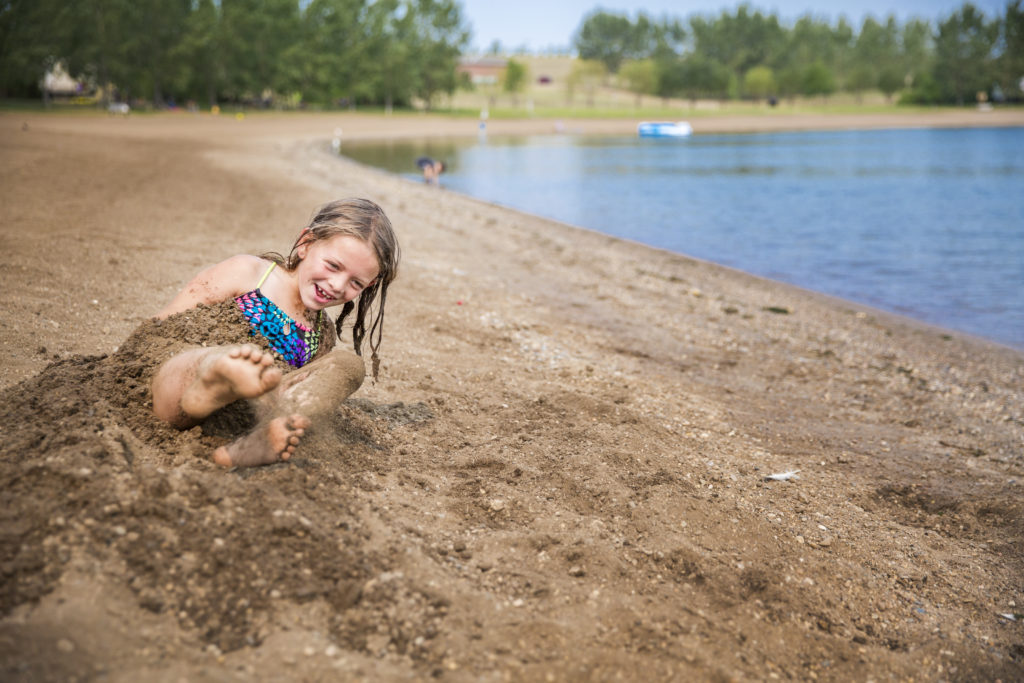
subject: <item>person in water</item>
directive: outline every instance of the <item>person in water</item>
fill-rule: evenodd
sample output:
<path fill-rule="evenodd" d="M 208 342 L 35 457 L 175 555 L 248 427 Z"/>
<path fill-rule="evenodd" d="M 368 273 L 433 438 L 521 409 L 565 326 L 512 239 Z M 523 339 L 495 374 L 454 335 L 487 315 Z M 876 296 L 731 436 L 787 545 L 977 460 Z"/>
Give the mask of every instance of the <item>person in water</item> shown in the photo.
<path fill-rule="evenodd" d="M 441 161 L 435 160 L 429 157 L 424 156 L 417 159 L 416 164 L 421 171 L 425 182 L 429 184 L 439 184 L 439 177 L 445 169 L 445 164 Z"/>
<path fill-rule="evenodd" d="M 193 427 L 215 412 L 237 401 L 250 400 L 256 409 L 257 423 L 252 431 L 215 450 L 212 460 L 223 466 L 268 464 L 291 457 L 307 429 L 360 387 L 366 372 L 361 356 L 368 323 L 373 375 L 377 374 L 387 289 L 398 273 L 399 247 L 390 221 L 379 206 L 365 198 L 334 201 L 321 207 L 300 234 L 289 254 L 238 255 L 203 270 L 156 316 L 155 325 L 174 316 L 196 316 L 209 309 L 237 317 L 238 324 L 231 328 L 236 344 L 186 345 L 157 367 L 150 386 L 155 416 L 181 430 Z M 334 347 L 344 320 L 355 310 L 352 335 L 355 354 Z M 342 307 L 334 324 L 326 309 Z"/>

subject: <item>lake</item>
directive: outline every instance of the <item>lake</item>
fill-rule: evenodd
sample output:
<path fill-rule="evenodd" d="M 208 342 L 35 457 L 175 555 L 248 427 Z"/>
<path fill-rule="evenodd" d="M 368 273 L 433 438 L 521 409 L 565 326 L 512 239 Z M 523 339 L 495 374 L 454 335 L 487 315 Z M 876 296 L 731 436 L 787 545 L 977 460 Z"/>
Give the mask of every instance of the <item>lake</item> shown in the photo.
<path fill-rule="evenodd" d="M 703 135 L 677 140 L 573 136 L 568 135 L 344 145 L 343 155 L 418 180 L 415 158 L 426 155 L 445 160 L 448 168 L 441 181 L 446 188 L 498 204 L 725 265 L 1012 345 L 1024 349 L 1024 128 L 932 129 L 717 135 Z"/>

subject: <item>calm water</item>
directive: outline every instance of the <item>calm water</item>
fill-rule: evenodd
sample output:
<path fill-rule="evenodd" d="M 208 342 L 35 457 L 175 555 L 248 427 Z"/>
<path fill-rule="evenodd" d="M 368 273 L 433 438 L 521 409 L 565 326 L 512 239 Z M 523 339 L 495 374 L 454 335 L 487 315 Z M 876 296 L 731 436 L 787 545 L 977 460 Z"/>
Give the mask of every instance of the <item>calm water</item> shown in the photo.
<path fill-rule="evenodd" d="M 726 265 L 1024 348 L 1024 128 L 1004 129 L 916 130 L 698 136 L 682 140 L 563 136 L 546 136 L 454 142 L 410 142 L 344 147 L 341 152 L 357 160 L 418 179 L 414 160 L 423 154 L 446 160 L 449 169 L 441 180 L 447 188 L 499 204 Z"/>

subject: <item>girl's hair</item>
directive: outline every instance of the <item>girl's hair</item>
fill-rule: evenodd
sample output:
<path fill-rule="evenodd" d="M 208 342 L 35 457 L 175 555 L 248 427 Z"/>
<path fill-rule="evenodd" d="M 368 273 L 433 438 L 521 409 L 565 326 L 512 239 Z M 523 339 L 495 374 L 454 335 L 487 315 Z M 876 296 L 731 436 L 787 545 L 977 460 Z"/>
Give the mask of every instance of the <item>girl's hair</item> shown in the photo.
<path fill-rule="evenodd" d="M 366 320 L 371 314 L 371 306 L 379 295 L 379 301 L 369 332 L 369 341 L 371 350 L 372 376 L 377 379 L 379 364 L 378 350 L 382 339 L 384 310 L 388 288 L 397 275 L 400 253 L 399 246 L 390 221 L 379 205 L 367 199 L 353 198 L 333 201 L 319 208 L 293 246 L 287 258 L 275 253 L 263 254 L 264 258 L 273 260 L 290 271 L 295 269 L 301 260 L 297 252 L 300 246 L 340 235 L 347 235 L 361 239 L 373 249 L 379 266 L 379 273 L 373 284 L 363 289 L 356 301 L 345 302 L 335 324 L 340 339 L 343 321 L 355 308 L 356 314 L 352 332 L 355 353 L 361 356 L 363 340 L 366 334 Z"/>

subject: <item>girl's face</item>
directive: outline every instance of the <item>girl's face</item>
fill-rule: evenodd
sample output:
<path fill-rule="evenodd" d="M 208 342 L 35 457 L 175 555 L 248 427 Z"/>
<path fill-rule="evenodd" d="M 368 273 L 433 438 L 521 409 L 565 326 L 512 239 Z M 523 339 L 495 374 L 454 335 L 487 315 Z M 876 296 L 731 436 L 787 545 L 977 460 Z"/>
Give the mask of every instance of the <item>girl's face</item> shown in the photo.
<path fill-rule="evenodd" d="M 315 311 L 343 304 L 356 298 L 364 289 L 372 284 L 379 274 L 379 267 L 374 251 L 368 243 L 359 238 L 348 235 L 337 235 L 327 239 L 323 239 L 300 245 L 297 249 L 298 256 L 302 259 L 296 268 L 297 282 L 302 303 L 308 310 Z"/>

